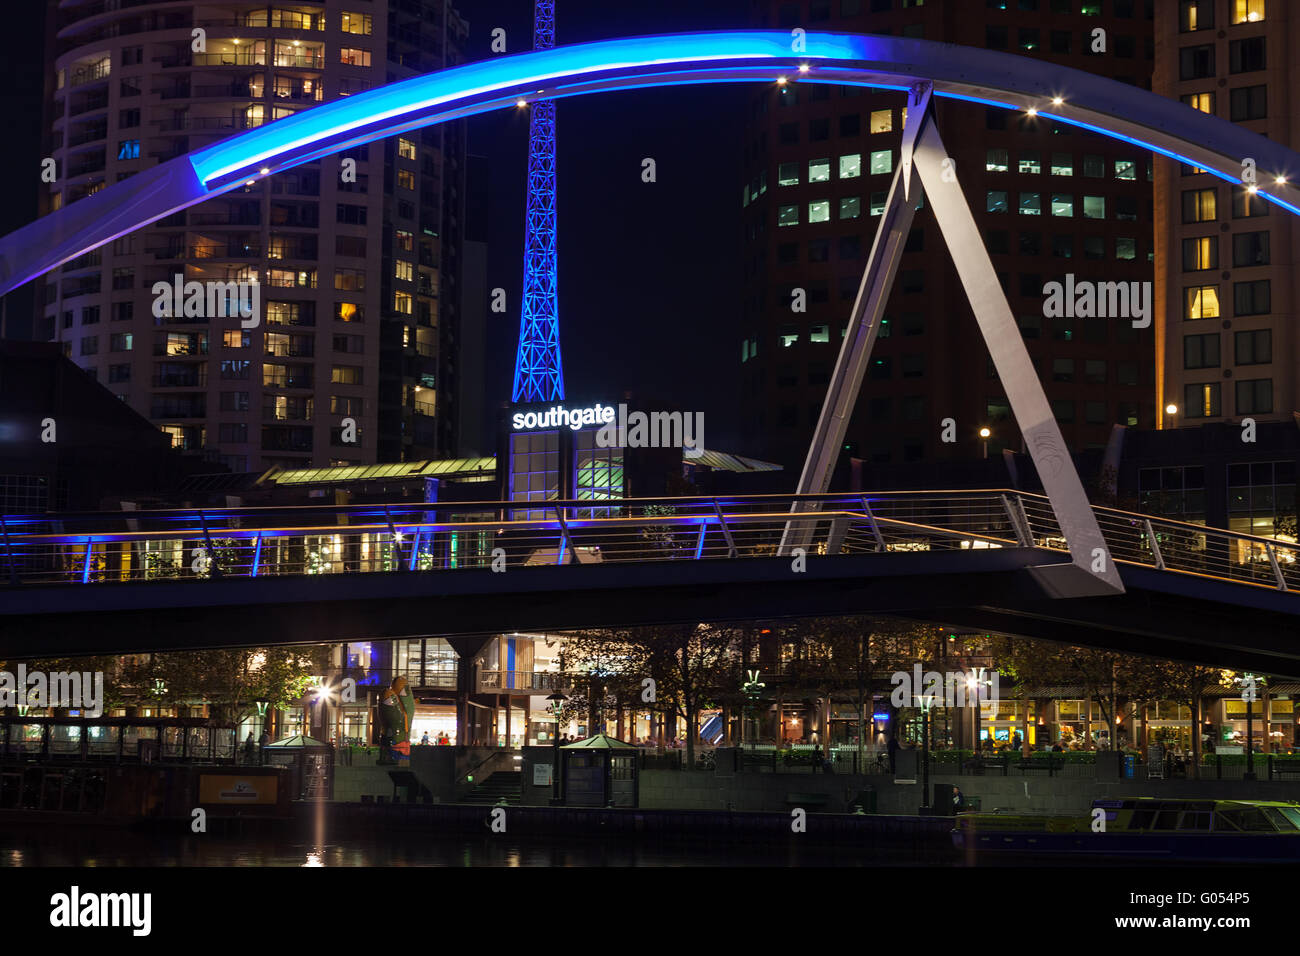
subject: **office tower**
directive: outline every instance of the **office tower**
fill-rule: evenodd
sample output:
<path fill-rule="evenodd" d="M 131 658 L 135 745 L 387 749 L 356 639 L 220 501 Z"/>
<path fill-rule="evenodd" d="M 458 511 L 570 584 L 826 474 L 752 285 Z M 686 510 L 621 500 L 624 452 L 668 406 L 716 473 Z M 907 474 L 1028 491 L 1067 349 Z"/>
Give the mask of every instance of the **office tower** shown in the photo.
<path fill-rule="evenodd" d="M 1105 446 L 1113 424 L 1154 426 L 1152 330 L 1118 318 L 1047 317 L 1044 285 L 1067 280 L 1144 282 L 1152 278 L 1151 166 L 1148 152 L 1072 126 L 969 102 L 941 100 L 935 105 L 939 128 L 1066 441 L 1074 450 Z M 746 250 L 742 340 L 746 450 L 795 470 L 803 463 L 899 156 L 905 99 L 901 93 L 812 83 L 795 77 L 757 89 L 750 103 L 743 194 Z M 1020 436 L 934 219 L 925 207 L 917 214 L 846 440 L 848 454 L 877 465 L 977 457 L 984 451 L 979 429 L 990 428 L 989 453 L 1020 448 Z M 969 45 L 1044 60 L 1149 88 L 1152 57 L 1152 9 L 1136 0 L 990 0 L 984 3 L 907 0 L 756 1 L 753 26 L 873 33 Z M 954 419 L 956 442 L 944 442 L 942 421 Z M 1096 29 L 1105 30 L 1105 52 L 1094 52 Z"/>
<path fill-rule="evenodd" d="M 208 456 L 236 470 L 387 461 L 451 453 L 457 441 L 459 283 L 465 141 L 461 123 L 416 131 L 300 166 L 166 218 L 51 272 L 38 293 L 39 331 L 186 450 Z M 51 5 L 57 32 L 48 127 L 58 181 L 41 185 L 44 210 L 53 211 L 153 165 L 321 103 L 458 63 L 467 25 L 448 0 L 325 0 L 311 3 L 193 2 L 153 7 L 64 1 Z M 238 319 L 179 315 L 156 318 L 154 286 L 180 276 L 184 282 L 258 282 L 261 313 L 248 329 Z"/>

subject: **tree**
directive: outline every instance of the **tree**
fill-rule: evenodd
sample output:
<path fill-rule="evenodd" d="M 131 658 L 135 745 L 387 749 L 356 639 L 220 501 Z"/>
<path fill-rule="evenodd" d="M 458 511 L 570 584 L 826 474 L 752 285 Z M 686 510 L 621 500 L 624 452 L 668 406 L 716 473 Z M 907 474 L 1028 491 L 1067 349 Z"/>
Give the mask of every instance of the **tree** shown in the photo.
<path fill-rule="evenodd" d="M 1168 700 L 1188 705 L 1192 724 L 1191 733 L 1192 755 L 1191 777 L 1199 780 L 1202 748 L 1201 737 L 1201 720 L 1203 697 L 1207 687 L 1220 683 L 1227 672 L 1219 668 L 1200 665 L 1139 658 L 1131 665 L 1138 698 L 1147 701 Z"/>
<path fill-rule="evenodd" d="M 303 647 L 261 647 L 159 653 L 129 667 L 123 677 L 147 694 L 147 688 L 160 687 L 159 701 L 177 705 L 200 701 L 207 702 L 214 724 L 236 726 L 255 711 L 258 698 L 266 698 L 273 709 L 285 709 L 301 700 L 312 684 L 313 676 L 321 674 L 327 667 L 329 648 L 325 644 Z"/>

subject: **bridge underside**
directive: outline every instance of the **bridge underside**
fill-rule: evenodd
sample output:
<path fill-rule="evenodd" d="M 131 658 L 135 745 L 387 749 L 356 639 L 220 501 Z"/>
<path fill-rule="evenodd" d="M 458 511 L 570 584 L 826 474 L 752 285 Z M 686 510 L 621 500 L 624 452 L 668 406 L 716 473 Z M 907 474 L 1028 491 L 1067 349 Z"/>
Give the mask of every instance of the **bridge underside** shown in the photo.
<path fill-rule="evenodd" d="M 123 584 L 110 587 L 46 588 L 7 592 L 0 616 L 0 658 L 11 659 L 357 641 L 389 638 L 616 627 L 696 621 L 765 620 L 826 615 L 887 615 L 1197 663 L 1300 677 L 1300 643 L 1293 595 L 1123 565 L 1125 595 L 1062 597 L 1075 573 L 1065 555 L 1034 549 L 1007 548 L 989 551 L 869 554 L 808 559 L 807 572 L 792 575 L 788 559 L 681 562 L 621 567 L 616 564 L 525 568 L 503 574 L 469 569 L 446 575 L 412 572 Z"/>

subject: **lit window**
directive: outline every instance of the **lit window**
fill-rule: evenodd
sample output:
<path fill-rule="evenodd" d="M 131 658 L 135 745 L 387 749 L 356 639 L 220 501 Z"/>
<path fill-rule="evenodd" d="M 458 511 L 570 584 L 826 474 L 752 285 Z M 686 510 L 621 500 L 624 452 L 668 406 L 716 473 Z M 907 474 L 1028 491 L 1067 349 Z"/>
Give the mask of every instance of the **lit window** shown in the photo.
<path fill-rule="evenodd" d="M 1208 285 L 1206 286 L 1189 287 L 1184 290 L 1184 320 L 1192 320 L 1218 318 L 1220 314 L 1218 290 L 1218 286 Z"/>
<path fill-rule="evenodd" d="M 891 132 L 893 130 L 892 109 L 871 110 L 869 128 L 871 134 Z"/>
<path fill-rule="evenodd" d="M 1215 237 L 1185 238 L 1182 243 L 1183 263 L 1183 271 L 1204 271 L 1218 268 L 1218 245 Z"/>
<path fill-rule="evenodd" d="M 395 270 L 394 274 L 396 279 L 406 281 L 414 281 L 414 266 L 411 262 L 400 259 L 395 259 Z"/>
<path fill-rule="evenodd" d="M 335 311 L 335 316 L 336 320 L 346 322 L 359 322 L 363 320 L 364 314 L 362 307 L 354 303 L 341 302 L 336 304 Z"/>
<path fill-rule="evenodd" d="M 779 337 L 781 348 L 788 348 L 793 346 L 798 342 L 799 336 L 798 332 L 791 327 L 787 327 Z"/>
<path fill-rule="evenodd" d="M 409 170 L 399 169 L 397 172 L 397 185 L 401 188 L 408 190 L 414 191 L 416 187 L 414 173 Z"/>
<path fill-rule="evenodd" d="M 1052 194 L 1051 203 L 1051 212 L 1053 217 L 1072 217 L 1074 214 L 1074 205 L 1073 196 L 1069 194 Z"/>
<path fill-rule="evenodd" d="M 408 160 L 417 160 L 417 151 L 415 143 L 404 138 L 399 138 L 398 145 L 398 153 L 400 158 Z"/>
<path fill-rule="evenodd" d="M 371 54 L 369 50 L 353 48 L 340 48 L 340 62 L 344 65 L 363 67 L 371 67 Z"/>
<path fill-rule="evenodd" d="M 337 269 L 335 273 L 335 281 L 334 286 L 336 290 L 351 291 L 361 291 L 365 289 L 365 270 Z"/>
<path fill-rule="evenodd" d="M 1259 22 L 1265 19 L 1265 0 L 1234 0 L 1232 21 L 1234 24 Z"/>
<path fill-rule="evenodd" d="M 887 193 L 883 191 L 878 192 L 873 192 L 870 197 L 869 215 L 873 217 L 878 216 L 883 214 L 887 201 Z"/>
<path fill-rule="evenodd" d="M 1041 174 L 1041 164 L 1040 155 L 1037 151 L 1023 153 L 1019 158 L 1018 167 L 1019 174 Z"/>
<path fill-rule="evenodd" d="M 1003 148 L 996 148 L 987 150 L 986 157 L 986 172 L 1007 172 L 1009 167 L 1009 161 L 1008 150 Z"/>
<path fill-rule="evenodd" d="M 1217 217 L 1217 190 L 1213 188 L 1184 191 L 1182 195 L 1182 222 L 1187 223 L 1214 221 Z"/>
<path fill-rule="evenodd" d="M 875 175 L 891 173 L 893 169 L 893 157 L 892 150 L 882 150 L 870 152 L 870 174 Z"/>
<path fill-rule="evenodd" d="M 1137 253 L 1137 244 L 1135 238 L 1116 237 L 1115 242 L 1116 260 L 1135 260 Z"/>
<path fill-rule="evenodd" d="M 798 185 L 800 183 L 799 172 L 799 164 L 795 162 L 780 163 L 778 174 L 778 182 L 780 186 Z"/>
<path fill-rule="evenodd" d="M 117 158 L 120 160 L 132 160 L 140 158 L 140 140 L 128 140 L 119 142 L 119 150 Z"/>
<path fill-rule="evenodd" d="M 791 204 L 789 205 L 781 205 L 778 209 L 778 227 L 791 226 L 795 226 L 799 224 L 799 208 L 797 204 Z"/>
<path fill-rule="evenodd" d="M 341 384 L 358 385 L 362 384 L 362 368 L 353 366 L 332 366 L 331 371 L 331 382 L 334 384 Z"/>
<path fill-rule="evenodd" d="M 1018 207 L 1020 215 L 1038 216 L 1042 214 L 1041 199 L 1041 194 L 1034 192 L 1021 192 Z"/>
<path fill-rule="evenodd" d="M 853 154 L 846 154 L 839 157 L 839 175 L 841 179 L 856 178 L 862 175 L 861 154 L 855 153 Z"/>
<path fill-rule="evenodd" d="M 839 218 L 843 220 L 848 219 L 856 219 L 860 218 L 860 212 L 861 202 L 860 197 L 849 197 L 841 198 L 839 205 Z"/>
<path fill-rule="evenodd" d="M 1066 153 L 1053 153 L 1051 157 L 1050 172 L 1052 176 L 1070 176 L 1074 175 L 1073 159 L 1072 154 Z"/>
<path fill-rule="evenodd" d="M 1114 174 L 1116 179 L 1128 181 L 1136 181 L 1136 162 L 1132 160 L 1114 160 Z"/>
<path fill-rule="evenodd" d="M 817 159 L 809 161 L 808 181 L 812 183 L 825 182 L 830 180 L 830 159 Z"/>
<path fill-rule="evenodd" d="M 394 311 L 408 315 L 413 313 L 413 297 L 407 293 L 398 291 L 394 293 Z"/>
<path fill-rule="evenodd" d="M 1004 213 L 1008 211 L 1008 192 L 1004 190 L 989 190 L 986 194 L 986 211 L 990 213 Z"/>
<path fill-rule="evenodd" d="M 830 220 L 830 201 L 815 201 L 809 203 L 809 223 L 816 223 L 826 222 Z"/>
<path fill-rule="evenodd" d="M 1215 110 L 1215 95 L 1212 91 L 1211 92 L 1195 93 L 1183 95 L 1181 98 L 1182 103 L 1202 112 L 1209 114 L 1213 114 Z"/>
<path fill-rule="evenodd" d="M 250 344 L 250 334 L 245 330 L 223 330 L 223 345 L 226 348 L 237 349 L 249 348 Z"/>
<path fill-rule="evenodd" d="M 1083 217 L 1087 219 L 1105 219 L 1105 197 L 1101 196 L 1093 196 L 1085 195 L 1083 198 Z"/>
<path fill-rule="evenodd" d="M 1184 406 L 1186 417 L 1191 418 L 1199 418 L 1216 417 L 1220 415 L 1220 385 L 1216 383 L 1186 385 L 1184 393 Z"/>
<path fill-rule="evenodd" d="M 829 336 L 829 325 L 817 325 L 810 328 L 810 341 L 813 343 L 827 343 L 830 341 Z"/>
<path fill-rule="evenodd" d="M 342 32 L 351 34 L 372 35 L 372 18 L 370 14 L 362 13 L 342 12 Z"/>

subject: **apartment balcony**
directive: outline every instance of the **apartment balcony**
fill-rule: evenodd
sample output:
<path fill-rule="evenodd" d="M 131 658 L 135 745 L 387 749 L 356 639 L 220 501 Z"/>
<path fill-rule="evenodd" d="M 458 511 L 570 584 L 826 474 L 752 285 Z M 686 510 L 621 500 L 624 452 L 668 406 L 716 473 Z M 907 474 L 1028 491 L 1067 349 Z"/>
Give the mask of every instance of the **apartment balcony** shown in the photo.
<path fill-rule="evenodd" d="M 159 95 L 162 100 L 179 99 L 218 98 L 259 99 L 265 94 L 260 88 L 256 91 L 247 83 L 231 83 L 227 84 L 196 86 L 183 86 L 173 89 L 160 91 Z"/>

